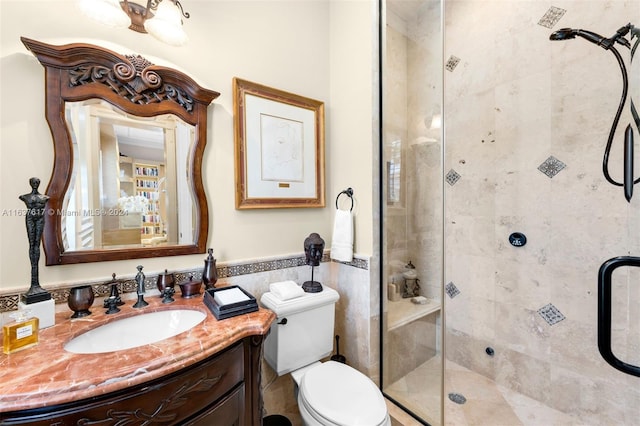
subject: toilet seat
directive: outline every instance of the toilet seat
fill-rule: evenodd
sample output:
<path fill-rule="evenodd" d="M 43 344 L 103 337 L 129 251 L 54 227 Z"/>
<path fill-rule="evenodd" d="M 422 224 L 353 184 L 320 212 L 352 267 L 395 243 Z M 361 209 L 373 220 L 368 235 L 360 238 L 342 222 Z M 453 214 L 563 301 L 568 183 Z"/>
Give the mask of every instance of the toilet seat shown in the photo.
<path fill-rule="evenodd" d="M 311 369 L 304 374 L 301 382 L 298 400 L 310 415 L 321 424 L 329 426 L 374 426 L 390 424 L 385 402 L 382 394 L 373 381 L 358 371 L 344 364 L 333 361 L 328 361 Z"/>

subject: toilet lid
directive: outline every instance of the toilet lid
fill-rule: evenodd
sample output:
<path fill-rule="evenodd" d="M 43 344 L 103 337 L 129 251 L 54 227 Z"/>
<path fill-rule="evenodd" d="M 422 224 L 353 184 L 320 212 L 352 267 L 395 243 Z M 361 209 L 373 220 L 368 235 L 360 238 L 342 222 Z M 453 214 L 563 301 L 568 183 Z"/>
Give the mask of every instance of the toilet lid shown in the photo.
<path fill-rule="evenodd" d="M 306 406 L 316 414 L 326 419 L 332 424 L 350 426 L 365 425 L 369 426 L 383 424 L 387 415 L 387 408 L 382 394 L 372 380 L 358 371 L 344 364 L 333 361 L 328 361 L 311 369 L 303 376 L 300 388 L 300 395 L 303 399 Z"/>

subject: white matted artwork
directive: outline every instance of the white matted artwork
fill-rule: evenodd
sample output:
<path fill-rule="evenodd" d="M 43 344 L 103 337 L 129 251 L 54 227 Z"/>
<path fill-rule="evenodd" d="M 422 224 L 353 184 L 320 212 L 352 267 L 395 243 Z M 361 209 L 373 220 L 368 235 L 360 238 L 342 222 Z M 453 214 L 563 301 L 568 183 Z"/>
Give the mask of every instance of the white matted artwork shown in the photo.
<path fill-rule="evenodd" d="M 234 82 L 234 111 L 236 178 L 236 209 L 301 207 L 324 207 L 324 103 L 236 78 Z"/>

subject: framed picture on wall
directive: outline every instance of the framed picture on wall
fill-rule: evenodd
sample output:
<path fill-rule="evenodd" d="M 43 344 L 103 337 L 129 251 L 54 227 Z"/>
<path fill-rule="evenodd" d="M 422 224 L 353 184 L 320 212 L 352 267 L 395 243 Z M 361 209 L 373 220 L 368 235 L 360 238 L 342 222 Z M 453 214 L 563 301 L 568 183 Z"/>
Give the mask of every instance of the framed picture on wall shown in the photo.
<path fill-rule="evenodd" d="M 234 106 L 236 209 L 295 208 L 316 208 L 325 206 L 324 159 L 324 103 L 319 101 L 279 90 L 238 78 L 233 78 Z"/>

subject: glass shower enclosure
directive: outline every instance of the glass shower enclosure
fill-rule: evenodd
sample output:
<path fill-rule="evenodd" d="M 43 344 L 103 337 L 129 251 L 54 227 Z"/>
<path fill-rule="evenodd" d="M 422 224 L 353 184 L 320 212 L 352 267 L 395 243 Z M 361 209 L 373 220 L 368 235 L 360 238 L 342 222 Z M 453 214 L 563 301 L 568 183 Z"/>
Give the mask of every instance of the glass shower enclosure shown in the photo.
<path fill-rule="evenodd" d="M 441 2 L 428 0 L 420 1 L 389 0 L 381 3 L 382 117 L 382 217 L 383 277 L 382 389 L 386 396 L 421 419 L 435 425 L 442 424 L 443 342 L 442 325 L 443 235 L 442 54 Z"/>
<path fill-rule="evenodd" d="M 577 424 L 637 424 L 640 413 L 640 185 L 631 185 L 640 178 L 640 67 L 631 55 L 638 46 L 640 15 L 637 1 L 575 1 L 552 3 L 539 1 L 415 0 L 380 0 L 381 101 L 380 181 L 381 253 L 381 387 L 384 394 L 423 424 L 437 425 L 498 424 L 520 425 Z M 627 100 L 620 109 L 624 88 L 622 68 L 626 69 Z"/>

